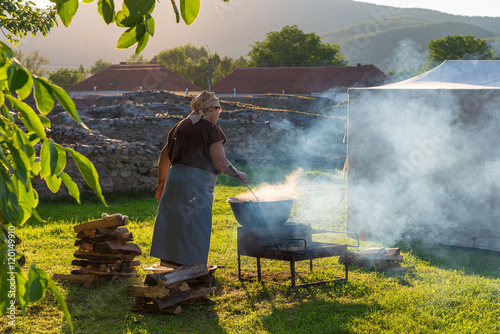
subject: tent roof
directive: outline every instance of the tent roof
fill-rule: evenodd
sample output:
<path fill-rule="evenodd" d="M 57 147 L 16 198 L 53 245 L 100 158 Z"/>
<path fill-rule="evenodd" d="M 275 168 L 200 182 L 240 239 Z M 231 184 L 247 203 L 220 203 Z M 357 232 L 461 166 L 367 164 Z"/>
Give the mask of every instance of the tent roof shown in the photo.
<path fill-rule="evenodd" d="M 496 60 L 445 60 L 442 64 L 431 70 L 422 74 L 403 81 L 382 86 L 374 87 L 369 89 L 481 89 L 486 88 L 491 89 L 500 88 L 500 61 Z"/>

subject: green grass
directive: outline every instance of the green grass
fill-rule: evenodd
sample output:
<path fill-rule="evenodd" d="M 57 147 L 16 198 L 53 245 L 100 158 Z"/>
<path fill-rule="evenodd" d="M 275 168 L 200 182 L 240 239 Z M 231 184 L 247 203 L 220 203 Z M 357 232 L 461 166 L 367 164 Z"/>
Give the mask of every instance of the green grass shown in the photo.
<path fill-rule="evenodd" d="M 388 274 L 351 267 L 349 282 L 292 289 L 285 284 L 241 282 L 237 279 L 236 230 L 238 225 L 225 199 L 247 190 L 229 177 L 221 176 L 215 191 L 212 241 L 209 263 L 226 266 L 216 271 L 218 293 L 211 298 L 215 303 L 209 306 L 184 306 L 181 314 L 177 316 L 133 313 L 129 311 L 134 301 L 125 294 L 128 284 L 142 284 L 145 272 L 140 270 L 141 277 L 106 282 L 95 287 L 87 287 L 56 281 L 65 296 L 77 333 L 398 333 L 500 333 L 500 258 L 498 254 L 420 244 L 385 245 L 378 241 L 362 242 L 361 248 L 376 246 L 399 246 L 405 259 L 404 265 L 415 265 L 416 271 L 397 274 Z M 57 273 L 66 274 L 71 270 L 74 237 L 73 225 L 97 218 L 104 212 L 129 215 L 129 228 L 143 253 L 139 258 L 142 269 L 159 261 L 148 256 L 157 204 L 152 190 L 151 194 L 129 194 L 107 195 L 108 208 L 93 198 L 85 198 L 81 206 L 68 199 L 43 201 L 38 211 L 47 222 L 41 222 L 31 219 L 17 233 L 23 241 L 19 250 L 25 253 L 27 260 L 26 268 L 35 263 L 50 275 Z M 0 328 L 3 333 L 68 333 L 69 329 L 53 295 L 49 290 L 43 300 L 29 305 L 26 317 L 18 311 L 15 328 L 8 326 L 6 317 L 0 318 Z M 336 257 L 314 261 L 314 272 L 308 274 L 308 262 L 299 263 L 300 282 L 329 279 L 333 275 L 342 275 L 342 268 Z M 255 187 L 260 182 L 282 179 L 292 170 L 260 169 L 256 168 L 249 171 Z M 289 270 L 288 263 L 262 259 L 263 274 Z M 342 192 L 346 186 L 337 174 L 311 173 L 307 177 L 334 180 Z M 255 259 L 242 257 L 243 271 L 255 274 Z M 341 226 L 346 212 L 332 210 L 332 225 Z"/>

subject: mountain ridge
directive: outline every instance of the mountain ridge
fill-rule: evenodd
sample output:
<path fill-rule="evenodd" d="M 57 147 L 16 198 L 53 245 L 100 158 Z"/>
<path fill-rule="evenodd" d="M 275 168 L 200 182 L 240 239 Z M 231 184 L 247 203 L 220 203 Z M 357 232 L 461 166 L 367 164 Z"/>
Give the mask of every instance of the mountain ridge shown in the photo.
<path fill-rule="evenodd" d="M 446 21 L 459 21 L 485 29 L 500 36 L 500 18 L 458 16 L 425 9 L 404 9 L 346 0 L 314 0 L 310 2 L 299 0 L 275 0 L 271 2 L 264 0 L 255 0 L 251 2 L 240 0 L 225 1 L 203 2 L 199 17 L 191 27 L 181 23 L 177 24 L 169 2 L 158 2 L 153 16 L 156 21 L 156 34 L 150 41 L 143 54 L 148 60 L 163 50 L 190 43 L 198 47 L 207 45 L 210 51 L 235 58 L 246 55 L 254 43 L 265 39 L 268 32 L 281 30 L 284 25 L 296 25 L 305 32 L 314 32 L 321 36 L 339 29 L 367 22 L 379 22 L 379 26 L 385 22 L 399 16 L 410 16 L 415 21 L 432 23 Z M 23 38 L 18 47 L 25 55 L 34 50 L 38 50 L 52 62 L 45 67 L 50 71 L 63 67 L 77 68 L 80 64 L 89 67 L 100 58 L 115 63 L 129 59 L 134 49 L 120 50 L 113 49 L 123 30 L 111 25 L 107 27 L 98 14 L 95 2 L 88 4 L 82 4 L 68 29 L 62 26 L 53 28 L 48 37 L 39 36 Z M 373 59 L 388 55 L 379 56 L 375 49 L 366 48 L 364 59 Z M 361 61 L 363 63 L 383 63 L 386 58 L 371 62 Z M 360 62 L 356 59 L 347 59 L 352 63 Z M 329 43 L 338 43 L 338 41 L 325 39 Z M 398 47 L 398 40 L 392 46 Z"/>

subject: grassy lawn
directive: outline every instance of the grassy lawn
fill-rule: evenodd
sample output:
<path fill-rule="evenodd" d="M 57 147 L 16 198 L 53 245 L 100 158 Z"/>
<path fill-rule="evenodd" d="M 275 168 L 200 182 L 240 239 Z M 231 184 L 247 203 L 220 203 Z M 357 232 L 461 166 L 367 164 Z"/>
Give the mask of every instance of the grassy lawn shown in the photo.
<path fill-rule="evenodd" d="M 71 313 L 76 333 L 415 333 L 500 333 L 500 255 L 484 252 L 408 243 L 387 245 L 380 241 L 361 242 L 361 249 L 375 246 L 400 247 L 405 260 L 404 265 L 415 265 L 416 271 L 397 274 L 388 274 L 351 267 L 349 282 L 336 283 L 293 289 L 284 284 L 270 283 L 240 282 L 237 277 L 236 229 L 238 225 L 225 199 L 247 190 L 226 176 L 220 176 L 215 192 L 212 241 L 209 263 L 226 266 L 216 271 L 218 293 L 211 297 L 215 304 L 208 306 L 184 306 L 181 314 L 177 316 L 133 313 L 129 311 L 134 300 L 126 295 L 127 285 L 143 283 L 145 272 L 140 270 L 140 277 L 106 282 L 95 287 L 86 287 L 63 282 L 56 282 L 65 296 Z M 103 212 L 129 215 L 129 228 L 143 253 L 138 259 L 143 269 L 159 261 L 148 256 L 157 204 L 152 194 L 107 195 L 108 208 L 91 198 L 86 198 L 80 206 L 70 199 L 41 202 L 39 212 L 46 222 L 31 220 L 17 232 L 23 241 L 19 249 L 27 256 L 27 267 L 34 263 L 49 274 L 69 274 L 74 250 L 73 225 L 100 217 Z M 15 329 L 9 326 L 5 317 L 0 318 L 0 327 L 3 333 L 68 333 L 69 329 L 52 293 L 48 291 L 46 297 L 40 302 L 30 305 L 26 316 L 17 313 Z M 301 282 L 322 280 L 341 275 L 343 268 L 336 257 L 314 261 L 314 272 L 309 274 L 307 261 L 297 264 Z M 290 170 L 268 170 L 251 174 L 255 183 L 283 178 Z M 263 259 L 263 274 L 289 270 L 288 263 Z M 336 200 L 329 214 L 332 227 L 340 228 L 345 218 L 345 210 L 338 209 Z M 242 257 L 243 271 L 255 272 L 255 259 Z M 342 180 L 338 174 L 316 173 L 315 178 Z M 337 182 L 338 192 L 345 192 L 345 183 Z"/>

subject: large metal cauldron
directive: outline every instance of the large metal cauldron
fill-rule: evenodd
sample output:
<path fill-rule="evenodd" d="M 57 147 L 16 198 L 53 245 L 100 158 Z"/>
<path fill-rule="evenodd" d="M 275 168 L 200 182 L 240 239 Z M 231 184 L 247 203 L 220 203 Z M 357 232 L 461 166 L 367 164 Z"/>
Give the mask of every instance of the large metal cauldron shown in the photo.
<path fill-rule="evenodd" d="M 239 224 L 245 227 L 270 227 L 282 225 L 288 221 L 295 198 L 295 197 L 283 200 L 271 201 L 245 201 L 235 198 L 229 198 L 226 200 L 230 205 L 234 215 Z"/>

